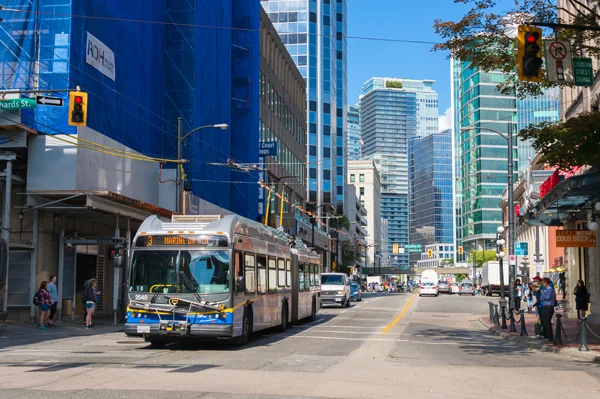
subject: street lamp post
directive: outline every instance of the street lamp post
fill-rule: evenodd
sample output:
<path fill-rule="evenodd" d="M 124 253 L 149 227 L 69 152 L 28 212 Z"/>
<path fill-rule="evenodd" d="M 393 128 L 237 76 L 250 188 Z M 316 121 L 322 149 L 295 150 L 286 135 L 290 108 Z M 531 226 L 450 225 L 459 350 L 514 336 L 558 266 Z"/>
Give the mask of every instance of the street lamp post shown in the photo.
<path fill-rule="evenodd" d="M 222 130 L 226 130 L 229 127 L 228 124 L 218 124 L 202 126 L 191 130 L 184 135 L 183 134 L 183 119 L 180 117 L 178 117 L 177 124 L 177 132 L 178 130 L 177 139 L 178 137 L 177 146 L 177 158 L 180 162 L 180 164 L 177 169 L 176 188 L 177 188 L 176 199 L 177 202 L 176 207 L 177 212 L 182 214 L 186 212 L 183 208 L 183 199 L 184 185 L 182 180 L 182 176 L 183 166 L 181 162 L 182 161 L 182 146 L 184 141 L 188 136 L 197 131 L 208 128 L 217 128 Z"/>
<path fill-rule="evenodd" d="M 515 215 L 514 208 L 513 175 L 514 171 L 513 158 L 513 136 L 512 132 L 513 126 L 512 122 L 509 122 L 507 128 L 507 134 L 485 127 L 479 129 L 497 134 L 506 140 L 508 145 L 508 181 L 507 185 L 508 193 L 508 211 L 509 233 L 507 237 L 508 239 L 508 249 L 507 253 L 510 255 L 514 255 L 514 244 L 516 240 Z M 509 280 L 510 310 L 514 309 L 515 303 L 515 293 L 513 288 L 516 271 L 516 265 L 509 264 Z M 474 126 L 461 128 L 461 131 L 466 131 L 474 129 Z"/>

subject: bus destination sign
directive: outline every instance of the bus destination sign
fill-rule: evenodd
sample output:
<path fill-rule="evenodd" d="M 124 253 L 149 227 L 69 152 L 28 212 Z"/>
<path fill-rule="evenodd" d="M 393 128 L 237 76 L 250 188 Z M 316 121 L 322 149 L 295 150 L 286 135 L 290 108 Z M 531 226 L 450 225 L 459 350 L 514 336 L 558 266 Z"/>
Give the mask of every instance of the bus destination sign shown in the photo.
<path fill-rule="evenodd" d="M 228 247 L 227 236 L 209 236 L 187 235 L 172 235 L 147 235 L 138 237 L 136 241 L 136 247 L 142 247 L 144 248 L 155 247 L 193 246 L 210 247 Z"/>

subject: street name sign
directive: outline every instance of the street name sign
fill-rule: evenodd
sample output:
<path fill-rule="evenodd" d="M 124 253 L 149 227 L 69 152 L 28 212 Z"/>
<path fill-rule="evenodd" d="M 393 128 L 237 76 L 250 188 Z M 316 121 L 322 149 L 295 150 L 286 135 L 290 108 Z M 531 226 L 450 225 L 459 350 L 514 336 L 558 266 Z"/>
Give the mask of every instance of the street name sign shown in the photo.
<path fill-rule="evenodd" d="M 548 80 L 553 83 L 573 83 L 574 79 L 573 72 L 573 59 L 570 47 L 570 43 L 567 41 L 549 40 L 544 40 L 545 56 L 548 75 Z"/>
<path fill-rule="evenodd" d="M 23 98 L 15 98 L 17 99 L 0 100 L 0 110 L 15 110 L 35 108 L 36 104 L 35 100 L 31 99 Z"/>
<path fill-rule="evenodd" d="M 64 99 L 63 98 L 44 96 L 36 96 L 36 103 L 40 105 L 62 107 L 64 103 Z"/>
<path fill-rule="evenodd" d="M 515 242 L 515 255 L 520 256 L 527 256 L 528 254 L 528 243 L 526 242 Z"/>
<path fill-rule="evenodd" d="M 278 142 L 260 142 L 259 145 L 259 156 L 277 156 L 278 154 Z"/>
<path fill-rule="evenodd" d="M 420 244 L 406 244 L 405 246 L 404 244 L 404 249 L 405 249 L 409 252 L 421 252 L 422 250 L 422 245 Z"/>
<path fill-rule="evenodd" d="M 574 76 L 574 82 L 576 86 L 591 86 L 593 83 L 594 75 L 593 77 L 592 58 L 573 58 Z"/>

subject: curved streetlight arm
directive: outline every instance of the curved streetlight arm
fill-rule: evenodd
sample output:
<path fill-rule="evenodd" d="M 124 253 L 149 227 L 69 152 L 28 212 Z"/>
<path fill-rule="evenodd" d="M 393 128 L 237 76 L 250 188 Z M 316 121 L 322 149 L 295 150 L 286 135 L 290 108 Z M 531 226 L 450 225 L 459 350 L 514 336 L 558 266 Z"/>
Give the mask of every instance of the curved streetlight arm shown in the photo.
<path fill-rule="evenodd" d="M 201 126 L 191 130 L 182 137 L 181 136 L 181 141 L 184 141 L 188 136 L 197 131 L 200 130 L 208 128 L 220 128 L 221 130 L 225 130 L 229 127 L 228 126 L 227 124 L 216 124 L 212 125 L 209 125 Z"/>
<path fill-rule="evenodd" d="M 479 130 L 482 131 L 486 131 L 497 134 L 498 135 L 505 139 L 508 143 L 509 141 L 509 137 L 503 133 L 500 132 L 493 129 L 487 128 L 484 127 L 484 128 L 479 127 Z M 478 127 L 473 126 L 469 126 L 467 127 L 463 127 L 460 129 L 461 131 L 462 132 L 476 129 Z"/>

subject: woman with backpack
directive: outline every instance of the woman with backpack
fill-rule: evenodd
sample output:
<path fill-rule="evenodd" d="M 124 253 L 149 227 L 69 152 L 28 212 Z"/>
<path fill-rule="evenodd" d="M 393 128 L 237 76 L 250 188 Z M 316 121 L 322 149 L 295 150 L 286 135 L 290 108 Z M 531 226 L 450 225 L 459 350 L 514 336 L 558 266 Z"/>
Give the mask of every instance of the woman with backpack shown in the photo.
<path fill-rule="evenodd" d="M 40 309 L 40 329 L 45 330 L 47 329 L 44 324 L 44 321 L 48 318 L 49 314 L 52 304 L 52 300 L 50 295 L 47 289 L 48 282 L 43 280 L 36 295 L 38 305 Z"/>
<path fill-rule="evenodd" d="M 589 293 L 586 288 L 583 280 L 578 280 L 574 292 L 576 299 L 576 306 L 578 321 L 578 323 L 581 323 L 581 319 L 585 316 L 588 309 L 588 305 L 590 297 Z"/>
<path fill-rule="evenodd" d="M 91 279 L 84 293 L 84 297 L 86 300 L 85 308 L 86 310 L 86 328 L 89 329 L 93 328 L 92 320 L 92 316 L 94 312 L 96 306 L 97 300 L 97 296 L 101 294 L 96 288 L 97 283 L 95 279 Z"/>

